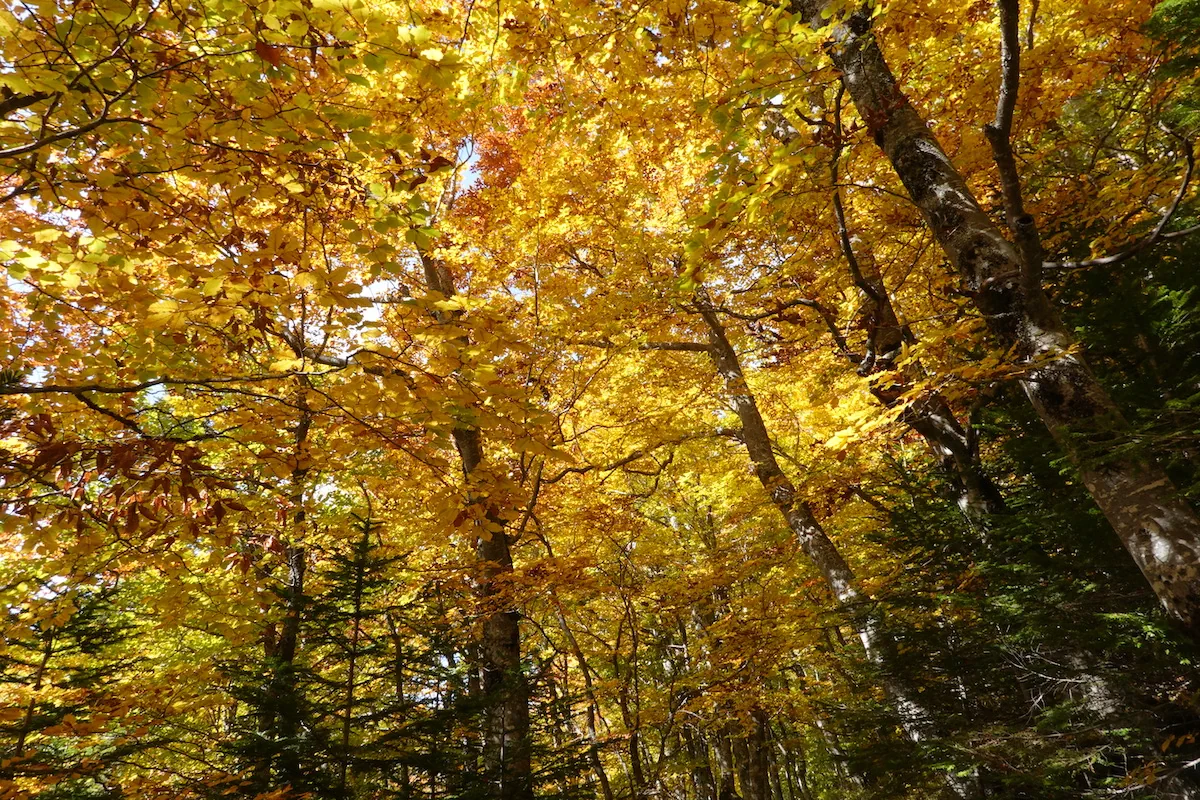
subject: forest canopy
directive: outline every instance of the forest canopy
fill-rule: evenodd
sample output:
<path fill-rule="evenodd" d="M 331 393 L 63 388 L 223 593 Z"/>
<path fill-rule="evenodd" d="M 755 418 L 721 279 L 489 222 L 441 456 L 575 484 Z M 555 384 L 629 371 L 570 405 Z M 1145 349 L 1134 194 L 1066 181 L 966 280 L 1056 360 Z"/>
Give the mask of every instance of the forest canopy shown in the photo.
<path fill-rule="evenodd" d="M 1200 129 L 1200 0 L 265 0 L 3 0 L 0 4 L 0 656 L 0 800 L 533 800 L 1200 799 L 1200 210 L 1195 145 Z"/>

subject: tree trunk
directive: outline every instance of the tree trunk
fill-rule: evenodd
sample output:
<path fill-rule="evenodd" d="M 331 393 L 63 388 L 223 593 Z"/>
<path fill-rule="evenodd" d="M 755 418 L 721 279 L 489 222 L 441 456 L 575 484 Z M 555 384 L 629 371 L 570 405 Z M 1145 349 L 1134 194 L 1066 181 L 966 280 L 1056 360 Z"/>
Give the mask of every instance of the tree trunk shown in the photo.
<path fill-rule="evenodd" d="M 405 657 L 404 642 L 392 611 L 388 610 L 386 614 L 389 636 L 392 642 L 394 650 L 392 677 L 396 703 L 401 714 L 407 713 L 407 699 L 405 689 Z M 409 766 L 406 760 L 400 766 L 400 786 L 398 794 L 399 800 L 409 800 L 412 796 L 412 787 Z"/>
<path fill-rule="evenodd" d="M 690 773 L 695 800 L 718 800 L 716 784 L 709 759 L 708 748 L 702 737 L 690 726 L 686 725 L 681 729 L 690 767 Z"/>
<path fill-rule="evenodd" d="M 824 741 L 826 750 L 837 774 L 841 779 L 857 789 L 866 788 L 867 782 L 862 775 L 852 769 L 845 752 L 842 748 L 839 736 L 836 731 L 832 730 L 819 716 L 812 721 L 821 734 Z"/>
<path fill-rule="evenodd" d="M 832 324 L 832 314 L 822 312 L 839 349 L 855 366 L 860 377 L 892 368 L 905 343 L 914 344 L 918 340 L 908 326 L 901 321 L 871 250 L 856 251 L 850 232 L 847 213 L 842 200 L 839 170 L 844 141 L 839 95 L 833 116 L 833 132 L 836 142 L 831 163 L 832 206 L 838 229 L 837 238 L 850 277 L 865 299 L 859 323 L 867 333 L 865 353 L 861 357 L 849 351 L 845 340 Z M 1002 495 L 983 469 L 970 428 L 960 424 L 943 396 L 930 392 L 904 409 L 902 420 L 925 439 L 956 491 L 956 504 L 971 526 L 986 532 L 990 516 L 1007 510 Z M 885 388 L 871 383 L 871 394 L 890 408 L 900 402 L 908 387 L 903 384 Z"/>
<path fill-rule="evenodd" d="M 550 596 L 555 605 L 557 619 L 562 629 L 582 674 L 588 705 L 586 713 L 586 736 L 589 742 L 588 751 L 588 760 L 601 793 L 603 800 L 614 800 L 614 794 L 600 755 L 600 742 L 597 723 L 600 715 L 600 705 L 596 695 L 590 664 L 567 621 L 565 612 L 554 588 L 550 586 Z"/>
<path fill-rule="evenodd" d="M 353 720 L 359 649 L 359 643 L 362 631 L 362 610 L 365 576 L 370 545 L 369 538 L 373 522 L 369 519 L 363 521 L 363 535 L 356 549 L 356 556 L 354 564 L 355 574 L 352 601 L 352 622 L 351 639 L 347 661 L 347 674 L 345 688 L 344 713 L 342 722 L 339 785 L 343 796 L 347 795 L 348 777 L 350 760 L 350 744 Z"/>
<path fill-rule="evenodd" d="M 520 614 L 503 595 L 502 582 L 514 569 L 505 522 L 489 504 L 476 536 L 475 549 L 479 571 L 476 588 L 484 615 L 478 651 L 480 688 L 485 700 L 483 728 L 483 749 L 484 771 L 496 800 L 526 800 L 532 796 L 529 700 L 529 687 L 522 671 L 519 628 Z M 452 434 L 472 503 L 487 502 L 486 495 L 477 494 L 474 489 L 483 479 L 484 450 L 481 433 L 477 427 L 461 424 L 454 428 Z M 422 253 L 422 261 L 430 290 L 449 298 L 457 294 L 451 276 L 443 264 Z M 434 312 L 439 322 L 450 322 L 458 315 L 454 312 Z M 467 345 L 466 337 L 461 337 L 460 344 Z"/>
<path fill-rule="evenodd" d="M 717 732 L 715 739 L 714 748 L 718 769 L 718 800 L 741 800 L 736 790 L 736 781 L 734 763 L 734 755 L 728 725 Z"/>
<path fill-rule="evenodd" d="M 37 705 L 37 696 L 44 683 L 48 665 L 54 650 L 54 630 L 50 629 L 46 632 L 40 660 L 35 675 L 31 694 L 24 713 L 13 753 L 18 760 L 25 756 L 26 742 L 33 728 L 33 723 Z"/>
<path fill-rule="evenodd" d="M 747 383 L 736 352 L 726 336 L 724 328 L 705 293 L 701 290 L 696 296 L 699 311 L 708 329 L 711 357 L 725 384 L 728 398 L 741 423 L 741 438 L 761 484 L 795 536 L 802 550 L 818 570 L 839 605 L 851 613 L 853 623 L 868 659 L 881 669 L 884 688 L 897 712 L 904 732 L 911 741 L 918 743 L 937 736 L 931 715 L 916 699 L 916 693 L 908 687 L 894 668 L 896 653 L 895 645 L 876 614 L 862 603 L 863 598 L 855 587 L 855 576 L 806 503 L 798 498 L 796 488 L 778 464 L 767 428 Z M 948 776 L 947 784 L 959 797 L 972 797 L 974 792 L 967 782 Z"/>
<path fill-rule="evenodd" d="M 929 392 L 903 410 L 902 421 L 925 439 L 956 492 L 956 504 L 971 525 L 982 532 L 987 530 L 990 516 L 1007 511 L 999 490 L 983 469 L 978 456 L 977 444 L 969 428 L 960 423 L 943 396 Z M 832 168 L 833 206 L 838 226 L 838 238 L 850 276 L 867 300 L 861 324 L 867 331 L 866 355 L 858 363 L 857 372 L 864 377 L 878 370 L 890 369 L 905 343 L 914 344 L 918 339 L 900 319 L 871 251 L 857 253 L 849 233 L 846 210 L 843 206 L 838 178 L 838 165 L 842 148 L 840 144 L 835 150 Z M 890 409 L 899 403 L 908 387 L 904 384 L 886 388 L 872 384 L 870 392 Z M 835 113 L 835 129 L 840 143 L 842 135 L 841 113 L 839 108 Z M 846 353 L 853 362 L 855 355 Z"/>
<path fill-rule="evenodd" d="M 519 800 L 532 797 L 529 731 L 528 685 L 522 671 L 519 631 L 520 613 L 502 599 L 501 581 L 513 571 L 513 562 L 503 520 L 490 509 L 485 516 L 487 530 L 479 530 L 476 540 L 476 555 L 479 566 L 477 594 L 485 610 L 478 652 L 480 690 L 485 700 L 483 731 L 484 772 L 498 800 Z M 481 436 L 476 428 L 456 428 L 453 434 L 468 485 L 479 478 L 476 472 L 483 459 Z"/>
<path fill-rule="evenodd" d="M 982 468 L 973 435 L 957 418 L 944 399 L 936 394 L 922 400 L 905 410 L 902 418 L 910 427 L 924 438 L 939 461 L 942 471 L 951 480 L 956 496 L 956 505 L 970 524 L 979 531 L 987 531 L 990 516 L 1006 513 L 1007 506 L 999 489 Z"/>
<path fill-rule="evenodd" d="M 1022 257 L 982 209 L 921 116 L 900 89 L 871 30 L 871 10 L 863 8 L 831 27 L 830 55 L 858 111 L 965 284 L 993 334 L 1031 365 L 1022 383 L 1038 415 L 1075 462 L 1084 483 L 1170 615 L 1195 636 L 1200 636 L 1200 518 L 1180 495 L 1164 472 L 1148 459 L 1110 449 L 1125 424 L 1111 399 L 1074 348 L 1075 343 L 1052 309 L 1032 266 L 1022 271 Z M 792 0 L 792 9 L 814 26 L 822 26 L 821 12 L 830 0 Z M 1109 453 L 1104 461 L 1089 457 L 1073 438 L 1074 433 L 1087 436 L 1087 445 Z M 1018 226 L 1032 224 L 1028 217 L 1013 221 Z"/>
<path fill-rule="evenodd" d="M 302 547 L 288 546 L 286 552 L 288 579 L 286 590 L 286 612 L 274 653 L 274 679 L 270 700 L 278 717 L 278 731 L 282 746 L 278 750 L 279 781 L 302 792 L 305 784 L 300 758 L 301 712 L 295 665 L 304 599 L 304 580 L 306 568 L 306 552 Z"/>
<path fill-rule="evenodd" d="M 768 777 L 770 784 L 772 800 L 785 800 L 784 785 L 782 775 L 782 770 L 775 747 L 771 741 L 767 749 Z"/>
<path fill-rule="evenodd" d="M 643 764 L 640 736 L 640 707 L 634 707 L 638 702 L 637 681 L 638 637 L 637 639 L 638 623 L 628 607 L 626 611 L 633 640 L 631 649 L 628 659 L 629 667 L 617 693 L 617 701 L 622 717 L 622 721 L 627 732 L 626 743 L 630 775 L 630 796 L 635 800 L 646 797 L 650 794 Z M 614 674 L 620 679 L 619 656 L 614 650 Z"/>
<path fill-rule="evenodd" d="M 759 710 L 752 715 L 749 730 L 737 738 L 734 744 L 734 754 L 738 763 L 738 771 L 744 800 L 771 800 L 771 787 L 768 775 L 769 765 L 768 743 L 766 738 L 765 717 Z"/>
<path fill-rule="evenodd" d="M 294 465 L 290 477 L 290 502 L 294 510 L 290 530 L 284 536 L 283 556 L 287 574 L 281 594 L 285 611 L 277 636 L 271 630 L 264 638 L 264 653 L 270 672 L 259 720 L 263 736 L 271 740 L 268 750 L 255 766 L 254 774 L 257 785 L 269 784 L 274 763 L 278 770 L 279 782 L 300 792 L 305 788 L 298 744 L 302 725 L 295 661 L 299 644 L 305 599 L 306 549 L 296 543 L 303 539 L 306 516 L 304 502 L 309 470 L 305 465 L 312 416 L 304 400 L 303 387 L 298 391 L 301 414 L 294 429 Z"/>
<path fill-rule="evenodd" d="M 793 800 L 812 800 L 812 795 L 808 785 L 807 762 L 806 755 L 795 735 L 776 742 L 777 756 L 782 759 L 783 774 L 786 779 L 788 788 L 787 797 Z"/>

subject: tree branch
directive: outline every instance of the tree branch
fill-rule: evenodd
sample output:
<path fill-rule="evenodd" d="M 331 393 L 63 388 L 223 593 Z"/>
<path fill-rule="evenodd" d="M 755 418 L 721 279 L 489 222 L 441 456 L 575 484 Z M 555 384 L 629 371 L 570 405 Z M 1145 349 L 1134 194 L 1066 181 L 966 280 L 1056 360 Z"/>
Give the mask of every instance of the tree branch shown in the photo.
<path fill-rule="evenodd" d="M 637 349 L 647 351 L 707 352 L 709 347 L 706 343 L 683 342 L 671 342 L 646 342 L 637 344 Z M 589 340 L 577 340 L 570 343 L 575 345 L 608 349 L 614 349 L 622 346 L 607 339 L 593 339 Z"/>
<path fill-rule="evenodd" d="M 134 420 L 117 412 L 100 405 L 87 396 L 86 392 L 78 391 L 71 394 L 90 409 L 117 422 L 124 427 L 134 432 L 145 439 L 172 442 L 194 442 L 210 440 L 220 438 L 228 432 L 208 432 L 194 436 L 171 436 L 149 433 Z"/>
<path fill-rule="evenodd" d="M 592 464 L 567 467 L 552 477 L 543 479 L 543 483 L 555 484 L 569 474 L 585 474 L 592 471 L 612 471 L 635 462 L 664 447 L 682 444 L 687 442 L 711 437 L 730 438 L 740 438 L 741 432 L 737 429 L 719 427 L 710 432 L 688 434 L 644 448 L 640 448 L 617 460 L 603 465 Z"/>
<path fill-rule="evenodd" d="M 275 332 L 284 341 L 297 357 L 337 369 L 344 369 L 355 365 L 366 373 L 381 377 L 400 377 L 409 382 L 410 376 L 402 370 L 395 368 L 386 368 L 362 363 L 358 357 L 365 355 L 373 355 L 386 360 L 390 356 L 365 348 L 359 349 L 345 356 L 333 356 L 321 352 L 304 341 L 299 333 L 286 330 Z"/>
<path fill-rule="evenodd" d="M 20 109 L 26 108 L 50 97 L 50 93 L 42 92 L 36 92 L 28 94 L 22 94 L 16 93 L 4 86 L 0 91 L 4 98 L 0 103 L 0 118 L 5 118 L 11 113 Z"/>
<path fill-rule="evenodd" d="M 134 384 L 119 385 L 87 384 L 78 385 L 48 384 L 33 386 L 25 384 L 0 385 L 0 395 L 77 394 L 83 392 L 88 392 L 104 394 L 123 394 L 134 393 L 158 386 L 186 386 L 211 388 L 216 385 L 277 380 L 291 378 L 301 374 L 318 375 L 326 373 L 306 373 L 291 372 L 282 374 L 234 376 L 223 378 L 191 379 L 177 379 L 166 377 L 153 379 Z"/>
<path fill-rule="evenodd" d="M 1123 262 L 1152 247 L 1161 241 L 1184 237 L 1200 230 L 1200 224 L 1174 232 L 1163 232 L 1176 214 L 1186 194 L 1193 176 L 1195 167 L 1195 159 L 1194 148 L 1190 142 L 1172 132 L 1181 143 L 1185 160 L 1185 168 L 1182 181 L 1171 203 L 1151 233 L 1123 251 L 1101 258 L 1077 261 L 1047 262 L 1042 266 L 1049 269 L 1071 270 L 1099 266 L 1108 266 Z"/>
<path fill-rule="evenodd" d="M 1000 179 L 1007 223 L 1014 235 L 1021 257 L 1023 283 L 1027 286 L 1027 295 L 1034 296 L 1040 289 L 1043 252 L 1035 220 L 1024 208 L 1019 174 L 1011 143 L 1013 119 L 1019 92 L 1020 75 L 1019 0 L 998 0 L 1001 35 L 1001 82 L 994 121 L 984 126 L 984 133 L 990 144 Z"/>

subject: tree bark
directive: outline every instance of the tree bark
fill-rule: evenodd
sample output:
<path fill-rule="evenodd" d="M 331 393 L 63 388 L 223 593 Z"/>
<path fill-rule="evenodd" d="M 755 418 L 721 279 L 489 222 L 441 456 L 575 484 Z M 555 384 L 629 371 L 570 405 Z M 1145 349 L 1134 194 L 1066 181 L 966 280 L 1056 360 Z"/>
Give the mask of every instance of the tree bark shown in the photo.
<path fill-rule="evenodd" d="M 776 739 L 769 718 L 762 712 L 758 712 L 761 716 L 762 729 L 768 780 L 770 785 L 770 795 L 773 800 L 785 800 L 784 784 Z"/>
<path fill-rule="evenodd" d="M 981 208 L 928 126 L 897 84 L 872 31 L 870 9 L 861 8 L 830 28 L 830 56 L 860 115 L 959 274 L 994 336 L 1006 346 L 1013 347 L 1030 368 L 1021 382 L 1038 415 L 1075 462 L 1084 483 L 1168 613 L 1195 637 L 1200 637 L 1200 517 L 1180 495 L 1164 472 L 1148 458 L 1115 451 L 1110 447 L 1126 424 L 1114 404 L 1075 349 L 1075 341 L 1059 320 L 1032 269 L 1022 269 L 1022 256 Z M 829 0 L 792 0 L 791 9 L 816 28 L 822 25 L 821 12 Z M 1108 457 L 1102 460 L 1090 457 L 1074 437 L 1079 434 Z M 1017 226 L 1032 222 L 1018 219 Z"/>
<path fill-rule="evenodd" d="M 388 610 L 385 614 L 389 634 L 394 650 L 392 666 L 392 677 L 396 703 L 402 714 L 406 712 L 408 702 L 405 690 L 405 653 L 404 642 L 392 611 Z M 408 762 L 404 761 L 400 766 L 400 788 L 398 794 L 399 800 L 410 800 L 412 793 L 412 787 Z"/>
<path fill-rule="evenodd" d="M 736 781 L 733 750 L 728 725 L 716 733 L 714 747 L 718 769 L 718 800 L 741 800 L 736 790 Z"/>
<path fill-rule="evenodd" d="M 690 768 L 690 774 L 695 800 L 718 800 L 717 788 L 710 762 L 707 744 L 692 726 L 684 725 L 681 730 Z"/>
<path fill-rule="evenodd" d="M 483 728 L 483 750 L 484 770 L 495 800 L 530 800 L 533 795 L 530 737 L 529 687 L 522 669 L 519 624 L 521 615 L 504 596 L 503 581 L 513 570 L 513 561 L 505 522 L 489 504 L 475 538 L 475 552 L 479 570 L 476 589 L 484 614 L 478 651 L 480 688 L 485 701 Z M 473 425 L 459 424 L 452 430 L 452 438 L 459 456 L 471 503 L 488 502 L 474 490 L 483 478 L 484 447 L 480 430 Z M 429 289 L 448 298 L 457 294 L 446 266 L 423 253 L 421 257 Z M 439 322 L 449 322 L 457 315 L 452 312 L 435 312 Z"/>
<path fill-rule="evenodd" d="M 816 302 L 795 303 L 818 309 L 840 353 L 855 365 L 857 374 L 864 377 L 878 371 L 891 368 L 903 345 L 918 341 L 910 328 L 901 321 L 870 251 L 860 254 L 856 252 L 850 232 L 839 182 L 839 165 L 845 141 L 841 115 L 841 92 L 833 109 L 832 132 L 836 142 L 831 163 L 832 206 L 837 225 L 837 239 L 850 277 L 865 299 L 859 322 L 867 333 L 864 354 L 851 352 L 845 337 L 839 332 L 833 313 Z M 983 469 L 970 427 L 959 422 L 943 396 L 932 394 L 906 408 L 902 421 L 925 439 L 956 492 L 955 503 L 972 526 L 980 530 L 987 530 L 990 516 L 1007 510 L 1002 494 Z M 871 384 L 870 393 L 890 408 L 897 404 L 907 389 L 903 384 L 885 389 Z M 781 117 L 780 125 L 772 128 L 772 134 L 786 144 L 799 134 Z"/>
<path fill-rule="evenodd" d="M 981 531 L 987 531 L 990 516 L 1007 511 L 1001 492 L 982 469 L 974 436 L 960 423 L 943 396 L 930 392 L 903 410 L 902 421 L 924 438 L 955 489 L 957 506 L 970 524 Z M 905 343 L 914 344 L 918 339 L 900 319 L 871 251 L 859 256 L 854 248 L 839 185 L 838 172 L 843 143 L 840 92 L 834 108 L 834 132 L 837 139 L 831 166 L 831 181 L 833 188 L 833 208 L 838 228 L 838 240 L 851 278 L 868 300 L 862 323 L 867 331 L 866 354 L 857 366 L 858 375 L 866 376 L 877 370 L 890 369 Z M 907 385 L 885 388 L 872 384 L 870 392 L 889 408 L 900 402 Z"/>
<path fill-rule="evenodd" d="M 600 706 L 595 690 L 591 666 L 568 623 L 564 609 L 555 589 L 551 586 L 550 595 L 556 610 L 556 617 L 579 667 L 583 678 L 588 705 L 586 713 L 585 733 L 589 742 L 588 751 L 588 760 L 604 800 L 614 800 L 614 795 L 609 778 L 600 757 L 601 742 L 598 733 L 597 721 L 600 716 Z"/>
<path fill-rule="evenodd" d="M 1007 506 L 1000 490 L 985 472 L 980 462 L 974 436 L 958 419 L 942 396 L 935 394 L 923 399 L 905 411 L 902 418 L 910 427 L 924 438 L 939 461 L 942 471 L 951 480 L 956 496 L 956 505 L 970 524 L 978 530 L 986 531 L 989 526 L 989 517 L 1007 512 Z"/>
<path fill-rule="evenodd" d="M 298 745 L 301 728 L 301 708 L 299 702 L 295 661 L 297 653 L 304 601 L 304 583 L 307 556 L 304 547 L 288 545 L 285 552 L 288 574 L 286 589 L 286 612 L 274 653 L 274 682 L 271 699 L 278 716 L 279 735 L 284 745 L 279 752 L 279 774 L 282 782 L 298 791 L 303 791 L 304 781 Z M 299 520 L 303 520 L 302 511 L 297 513 Z"/>
<path fill-rule="evenodd" d="M 816 717 L 812 722 L 820 733 L 825 743 L 825 749 L 833 765 L 838 777 L 855 789 L 861 790 L 866 788 L 867 782 L 863 775 L 851 768 L 850 761 L 841 746 L 840 738 L 835 730 L 830 728 L 822 718 Z"/>
<path fill-rule="evenodd" d="M 485 609 L 481 637 L 478 650 L 480 691 L 485 699 L 483 742 L 484 770 L 498 800 L 521 800 L 532 797 L 529 731 L 528 685 L 521 667 L 519 628 L 520 614 L 502 599 L 501 581 L 513 571 L 513 562 L 503 521 L 490 510 L 485 517 L 489 531 L 480 531 L 476 540 L 476 554 L 480 570 L 476 591 Z M 476 472 L 483 460 L 481 436 L 476 428 L 458 428 L 452 433 L 468 484 L 478 477 Z"/>
<path fill-rule="evenodd" d="M 306 514 L 304 503 L 309 471 L 305 465 L 312 415 L 303 398 L 304 386 L 297 393 L 301 413 L 293 430 L 295 463 L 290 476 L 290 502 L 294 510 L 290 530 L 284 536 L 283 555 L 287 576 L 280 594 L 284 607 L 284 615 L 276 635 L 273 625 L 263 637 L 264 654 L 268 669 L 267 683 L 259 720 L 262 735 L 272 742 L 255 765 L 253 773 L 256 787 L 264 788 L 270 784 L 273 767 L 278 769 L 279 782 L 300 792 L 305 788 L 297 741 L 301 730 L 301 710 L 295 665 L 303 617 L 307 552 L 299 543 L 303 539 Z"/>
<path fill-rule="evenodd" d="M 766 733 L 765 718 L 761 711 L 755 711 L 752 715 L 749 728 L 734 741 L 734 754 L 738 764 L 738 771 L 744 800 L 771 800 L 771 786 L 768 774 L 769 766 L 769 746 Z"/>
<path fill-rule="evenodd" d="M 351 638 L 347 661 L 347 674 L 345 688 L 344 714 L 342 722 L 339 782 L 341 794 L 346 795 L 348 783 L 350 759 L 350 744 L 353 720 L 359 649 L 359 643 L 362 631 L 362 612 L 365 578 L 370 547 L 369 537 L 373 523 L 369 518 L 363 521 L 363 535 L 356 548 L 354 565 L 355 573 L 352 601 L 352 622 Z"/>
<path fill-rule="evenodd" d="M 795 486 L 779 466 L 766 425 L 747 383 L 737 354 L 726 336 L 724 328 L 705 292 L 701 290 L 695 294 L 699 311 L 708 329 L 711 358 L 724 382 L 728 399 L 742 425 L 741 437 L 759 481 L 795 536 L 801 549 L 818 570 L 839 605 L 850 613 L 857 633 L 868 659 L 881 669 L 884 688 L 897 712 L 904 732 L 916 744 L 937 736 L 933 719 L 895 669 L 896 647 L 875 612 L 866 607 L 855 585 L 855 576 L 806 503 L 799 499 Z M 947 775 L 947 785 L 958 797 L 973 797 L 974 793 L 969 783 Z"/>

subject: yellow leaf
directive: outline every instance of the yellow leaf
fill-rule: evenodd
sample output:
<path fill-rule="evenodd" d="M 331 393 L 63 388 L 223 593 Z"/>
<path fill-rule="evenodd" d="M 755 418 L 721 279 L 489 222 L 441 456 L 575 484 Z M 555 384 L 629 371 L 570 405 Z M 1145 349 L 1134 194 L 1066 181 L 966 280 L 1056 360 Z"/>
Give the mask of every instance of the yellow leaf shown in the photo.
<path fill-rule="evenodd" d="M 304 359 L 281 359 L 272 363 L 269 368 L 271 372 L 289 372 L 298 370 L 302 368 L 304 364 Z"/>

